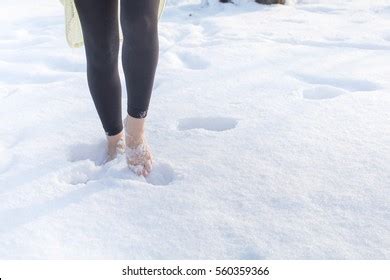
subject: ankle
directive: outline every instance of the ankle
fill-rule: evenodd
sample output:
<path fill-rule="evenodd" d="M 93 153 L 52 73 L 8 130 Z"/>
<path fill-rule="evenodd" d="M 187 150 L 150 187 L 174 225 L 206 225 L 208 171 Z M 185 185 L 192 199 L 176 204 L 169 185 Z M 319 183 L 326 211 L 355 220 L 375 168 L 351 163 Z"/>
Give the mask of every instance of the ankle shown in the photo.
<path fill-rule="evenodd" d="M 120 141 L 123 137 L 123 129 L 121 132 L 115 135 L 109 136 L 108 135 L 106 136 L 108 143 L 112 143 L 114 144 Z"/>
<path fill-rule="evenodd" d="M 127 115 L 125 119 L 124 124 L 126 136 L 126 141 L 127 139 L 132 143 L 142 143 L 144 136 L 145 129 L 144 128 L 145 119 L 143 117 L 142 119 L 134 118 L 129 115 Z"/>

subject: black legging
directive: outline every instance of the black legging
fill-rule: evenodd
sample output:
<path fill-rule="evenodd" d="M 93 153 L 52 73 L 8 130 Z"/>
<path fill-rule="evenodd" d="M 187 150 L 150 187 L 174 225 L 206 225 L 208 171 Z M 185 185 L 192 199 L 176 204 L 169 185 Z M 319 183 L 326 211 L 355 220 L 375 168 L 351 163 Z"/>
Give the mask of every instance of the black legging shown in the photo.
<path fill-rule="evenodd" d="M 115 135 L 122 131 L 121 98 L 121 86 L 118 69 L 119 38 L 118 17 L 118 0 L 74 0 L 80 19 L 84 40 L 87 63 L 87 74 L 89 88 L 100 119 L 107 135 Z M 122 63 L 126 82 L 127 94 L 127 111 L 130 116 L 137 118 L 146 118 L 149 106 L 159 54 L 158 27 L 158 14 L 159 0 L 120 0 L 120 21 L 123 34 Z"/>

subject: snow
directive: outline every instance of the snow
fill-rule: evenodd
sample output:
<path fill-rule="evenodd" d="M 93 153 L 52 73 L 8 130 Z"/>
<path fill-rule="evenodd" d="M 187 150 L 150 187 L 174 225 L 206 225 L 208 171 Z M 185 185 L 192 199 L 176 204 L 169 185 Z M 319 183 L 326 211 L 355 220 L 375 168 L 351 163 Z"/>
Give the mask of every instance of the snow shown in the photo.
<path fill-rule="evenodd" d="M 88 91 L 86 79 L 84 49 L 69 49 L 65 41 L 62 5 L 57 1 L 2 0 L 0 21 L 0 258 L 7 259 L 390 259 L 390 31 L 390 3 L 386 0 L 313 0 L 291 1 L 285 6 L 262 6 L 250 1 L 236 0 L 236 5 L 196 0 L 169 0 L 159 25 L 160 55 L 146 131 L 156 162 L 152 174 L 145 179 L 130 173 L 123 156 L 105 165 L 100 165 L 105 153 L 105 137 Z M 123 79 L 123 107 L 125 103 L 125 88 Z"/>

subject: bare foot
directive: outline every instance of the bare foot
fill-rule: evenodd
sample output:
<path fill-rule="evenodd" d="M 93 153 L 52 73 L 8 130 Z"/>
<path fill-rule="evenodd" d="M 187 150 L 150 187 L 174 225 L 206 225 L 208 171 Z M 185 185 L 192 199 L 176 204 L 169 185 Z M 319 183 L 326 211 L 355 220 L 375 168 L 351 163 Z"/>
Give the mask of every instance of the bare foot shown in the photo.
<path fill-rule="evenodd" d="M 107 157 L 105 161 L 106 162 L 110 161 L 116 158 L 118 154 L 123 154 L 125 151 L 125 145 L 124 134 L 122 130 L 121 132 L 113 136 L 107 136 Z"/>
<path fill-rule="evenodd" d="M 124 121 L 124 125 L 126 146 L 125 152 L 126 150 L 127 163 L 130 169 L 140 176 L 140 175 L 147 176 L 151 172 L 153 159 L 150 147 L 147 142 L 144 136 L 144 126 L 145 118 L 138 119 L 127 115 Z"/>

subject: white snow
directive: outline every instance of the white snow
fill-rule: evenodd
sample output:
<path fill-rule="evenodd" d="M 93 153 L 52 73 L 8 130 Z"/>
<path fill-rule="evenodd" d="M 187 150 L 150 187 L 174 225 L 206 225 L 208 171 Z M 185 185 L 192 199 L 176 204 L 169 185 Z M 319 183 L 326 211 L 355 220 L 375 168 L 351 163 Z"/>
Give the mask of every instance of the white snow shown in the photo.
<path fill-rule="evenodd" d="M 99 164 L 104 157 L 105 137 L 88 91 L 86 80 L 84 49 L 68 49 L 64 35 L 63 11 L 59 1 L 43 0 L 1 0 L 0 21 L 0 259 L 389 259 L 390 252 L 390 2 L 386 0 L 313 0 L 291 1 L 285 6 L 263 6 L 250 1 L 236 0 L 236 5 L 196 0 L 169 0 L 160 22 L 160 58 L 147 125 L 147 136 L 156 160 L 154 171 L 146 180 L 130 173 L 123 156 L 103 166 Z M 125 88 L 123 79 L 123 112 L 125 112 Z"/>

